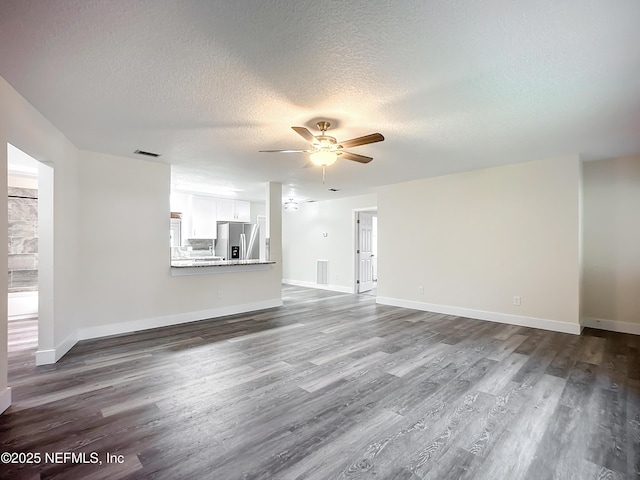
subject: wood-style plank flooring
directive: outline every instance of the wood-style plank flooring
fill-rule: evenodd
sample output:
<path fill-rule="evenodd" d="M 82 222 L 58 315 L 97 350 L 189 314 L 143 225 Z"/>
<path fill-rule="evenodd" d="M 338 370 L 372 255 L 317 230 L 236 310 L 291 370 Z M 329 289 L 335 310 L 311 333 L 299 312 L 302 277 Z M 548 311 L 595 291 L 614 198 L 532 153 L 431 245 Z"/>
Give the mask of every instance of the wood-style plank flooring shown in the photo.
<path fill-rule="evenodd" d="M 592 330 L 577 336 L 377 305 L 374 297 L 283 286 L 285 307 L 79 343 L 56 365 L 33 367 L 35 347 L 11 349 L 10 376 L 14 404 L 0 418 L 0 451 L 42 454 L 41 464 L 0 464 L 0 477 L 14 479 L 377 479 L 640 479 L 640 337 Z M 45 462 L 45 452 L 84 453 L 88 463 L 94 451 L 101 464 L 75 463 L 83 457 Z M 119 456 L 107 464 L 107 453 Z"/>

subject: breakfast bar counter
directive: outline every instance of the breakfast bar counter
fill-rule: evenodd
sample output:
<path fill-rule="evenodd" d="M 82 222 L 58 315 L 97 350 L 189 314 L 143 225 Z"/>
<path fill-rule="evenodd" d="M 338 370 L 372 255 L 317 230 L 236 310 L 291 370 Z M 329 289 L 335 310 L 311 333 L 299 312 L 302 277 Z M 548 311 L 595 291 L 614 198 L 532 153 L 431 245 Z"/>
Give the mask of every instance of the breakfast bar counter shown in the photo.
<path fill-rule="evenodd" d="M 192 259 L 177 259 L 171 261 L 171 276 L 210 274 L 245 271 L 268 270 L 277 262 L 256 259 L 246 260 L 214 260 Z"/>

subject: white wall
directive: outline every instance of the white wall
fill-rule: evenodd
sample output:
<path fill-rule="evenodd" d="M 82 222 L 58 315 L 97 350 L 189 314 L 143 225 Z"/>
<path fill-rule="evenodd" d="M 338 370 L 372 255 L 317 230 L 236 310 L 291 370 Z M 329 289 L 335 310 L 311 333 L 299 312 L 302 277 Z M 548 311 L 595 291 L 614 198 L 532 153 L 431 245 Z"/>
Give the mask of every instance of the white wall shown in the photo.
<path fill-rule="evenodd" d="M 563 331 L 579 332 L 579 285 L 580 263 L 579 252 L 580 164 L 578 156 L 531 162 L 380 187 L 378 194 L 379 243 L 379 263 L 378 302 Z M 513 296 L 521 296 L 521 306 L 513 306 Z M 425 294 L 418 293 L 421 285 Z"/>
<path fill-rule="evenodd" d="M 80 181 L 80 227 L 83 292 L 82 297 L 84 317 L 79 337 L 86 338 L 109 332 L 114 333 L 128 328 L 126 322 L 134 322 L 130 328 L 175 323 L 184 319 L 203 319 L 233 311 L 250 310 L 260 306 L 272 306 L 281 302 L 279 269 L 264 271 L 171 277 L 169 262 L 169 221 L 170 166 L 150 161 L 136 160 L 89 152 L 81 152 Z M 222 298 L 218 299 L 218 291 L 222 291 Z"/>
<path fill-rule="evenodd" d="M 0 295 L 0 413 L 5 411 L 11 405 L 11 393 L 8 383 L 8 360 L 7 337 L 8 306 L 7 297 L 4 293 L 8 288 L 8 280 L 6 275 L 0 275 L 0 292 L 4 292 Z M 8 228 L 7 173 L 7 148 L 9 127 L 6 115 L 0 115 L 0 196 L 2 199 L 0 202 L 0 228 L 5 232 Z M 4 245 L 0 244 L 0 264 L 8 267 L 8 239 Z M 7 85 L 5 81 L 0 76 L 0 108 L 4 110 Z"/>
<path fill-rule="evenodd" d="M 39 232 L 40 238 L 39 281 L 40 311 L 37 362 L 53 363 L 80 339 L 205 318 L 281 304 L 281 267 L 279 263 L 270 270 L 206 275 L 171 277 L 169 263 L 169 200 L 170 168 L 163 164 L 80 151 L 6 82 L 0 77 L 0 192 L 4 208 L 0 207 L 0 225 L 7 229 L 7 142 L 43 163 L 39 171 Z M 10 405 L 10 390 L 7 380 L 7 295 L 0 296 L 0 340 L 0 413 Z M 269 212 L 274 214 L 272 238 L 276 258 L 280 263 L 280 207 Z M 7 245 L 0 249 L 0 263 L 7 264 Z M 7 291 L 6 276 L 0 276 L 0 289 Z"/>
<path fill-rule="evenodd" d="M 269 245 L 267 254 L 268 260 L 276 262 L 274 269 L 277 273 L 276 276 L 278 280 L 278 289 L 281 293 L 283 253 L 282 248 L 282 184 L 275 182 L 271 182 L 266 185 L 265 193 L 266 199 L 265 212 L 266 210 L 266 235 Z"/>
<path fill-rule="evenodd" d="M 263 202 L 250 202 L 250 219 L 251 223 L 257 223 L 257 216 L 266 216 L 266 204 Z"/>
<path fill-rule="evenodd" d="M 283 215 L 283 282 L 306 286 L 317 286 L 316 263 L 317 259 L 328 260 L 328 288 L 339 291 L 353 292 L 354 276 L 354 225 L 353 210 L 377 206 L 377 196 L 373 194 L 324 201 L 299 204 L 298 210 L 284 210 Z"/>
<path fill-rule="evenodd" d="M 640 334 L 640 156 L 588 162 L 583 164 L 584 192 L 584 268 L 583 313 L 586 325 Z"/>
<path fill-rule="evenodd" d="M 77 185 L 76 173 L 77 149 L 49 122 L 8 84 L 4 79 L 0 77 L 0 171 L 0 196 L 3 202 L 0 206 L 0 225 L 7 229 L 7 143 L 11 144 L 38 160 L 55 168 L 55 197 L 50 207 L 56 217 L 56 229 L 43 241 L 52 243 L 51 252 L 55 251 L 55 258 L 48 258 L 47 248 L 40 248 L 39 271 L 43 275 L 50 269 L 51 281 L 39 286 L 40 293 L 39 350 L 49 350 L 69 337 L 75 331 L 78 312 L 75 300 L 77 281 Z M 0 315 L 0 411 L 4 410 L 10 397 L 7 382 L 7 358 L 6 315 Z M 7 246 L 0 248 L 0 261 L 6 265 Z M 6 312 L 6 295 L 0 295 L 0 310 Z M 7 291 L 6 277 L 0 276 L 0 289 Z M 52 299 L 43 305 L 43 299 Z M 42 191 L 42 183 L 39 196 L 42 200 Z M 53 301 L 53 291 L 57 294 Z"/>

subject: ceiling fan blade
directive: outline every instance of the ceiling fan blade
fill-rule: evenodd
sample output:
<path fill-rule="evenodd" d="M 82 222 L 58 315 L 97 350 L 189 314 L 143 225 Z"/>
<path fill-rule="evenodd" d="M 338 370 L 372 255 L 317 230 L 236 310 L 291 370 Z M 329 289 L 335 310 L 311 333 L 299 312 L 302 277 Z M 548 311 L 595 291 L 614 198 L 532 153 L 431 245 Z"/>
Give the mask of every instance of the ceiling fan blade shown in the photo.
<path fill-rule="evenodd" d="M 284 150 L 261 150 L 257 152 L 266 153 L 311 153 L 315 151 L 316 150 L 297 150 L 288 149 Z"/>
<path fill-rule="evenodd" d="M 361 163 L 368 163 L 372 161 L 374 159 L 371 157 L 356 154 L 349 152 L 342 151 L 340 154 L 340 157 L 348 160 L 352 160 Z"/>
<path fill-rule="evenodd" d="M 379 142 L 384 140 L 384 136 L 379 133 L 376 133 L 364 136 L 355 138 L 341 142 L 338 144 L 344 148 L 348 148 L 367 144 Z"/>
<path fill-rule="evenodd" d="M 307 128 L 294 126 L 295 127 L 291 127 L 292 129 L 307 141 L 311 143 L 317 142 L 315 137 Z"/>

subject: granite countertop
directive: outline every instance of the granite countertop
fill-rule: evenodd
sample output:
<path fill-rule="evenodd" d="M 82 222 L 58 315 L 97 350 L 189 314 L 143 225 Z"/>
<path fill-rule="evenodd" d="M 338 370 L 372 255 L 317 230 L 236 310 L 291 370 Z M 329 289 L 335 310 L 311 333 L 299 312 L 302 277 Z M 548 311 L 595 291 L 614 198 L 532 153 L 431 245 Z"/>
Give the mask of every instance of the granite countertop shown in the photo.
<path fill-rule="evenodd" d="M 188 259 L 186 260 L 183 259 L 179 260 L 171 260 L 171 268 L 202 267 L 233 266 L 250 265 L 259 265 L 274 264 L 274 261 L 265 261 L 257 259 L 243 260 L 214 260 L 192 259 Z"/>

